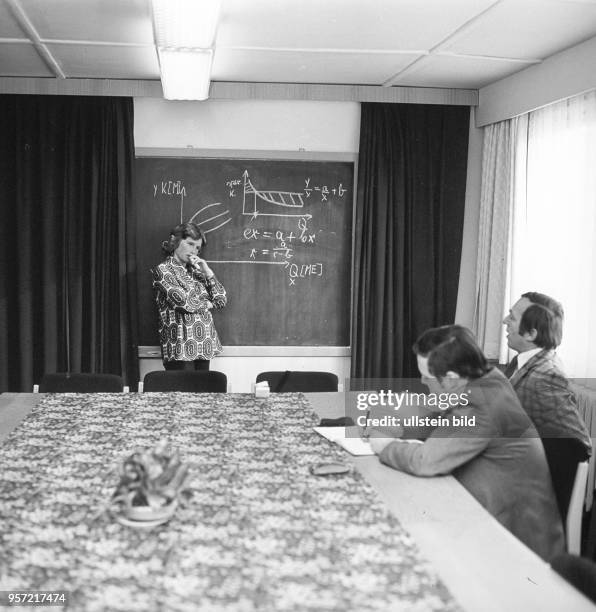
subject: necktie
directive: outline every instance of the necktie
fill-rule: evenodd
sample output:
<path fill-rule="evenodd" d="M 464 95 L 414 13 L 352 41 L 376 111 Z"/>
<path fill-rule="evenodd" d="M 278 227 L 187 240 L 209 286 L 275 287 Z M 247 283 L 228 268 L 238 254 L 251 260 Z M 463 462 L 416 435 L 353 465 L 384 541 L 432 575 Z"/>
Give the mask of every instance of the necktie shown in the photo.
<path fill-rule="evenodd" d="M 507 366 L 504 373 L 507 378 L 511 378 L 517 369 L 518 362 L 518 358 L 516 355 Z"/>

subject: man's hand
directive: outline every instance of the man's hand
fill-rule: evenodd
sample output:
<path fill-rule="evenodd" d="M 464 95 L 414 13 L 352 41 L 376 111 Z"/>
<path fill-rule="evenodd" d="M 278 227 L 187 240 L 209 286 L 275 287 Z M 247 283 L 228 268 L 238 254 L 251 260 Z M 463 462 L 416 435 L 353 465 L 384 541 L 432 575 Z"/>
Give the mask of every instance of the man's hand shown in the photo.
<path fill-rule="evenodd" d="M 372 449 L 377 455 L 381 453 L 385 447 L 395 440 L 395 438 L 390 438 L 384 437 L 379 431 L 372 430 L 370 433 L 369 442 Z"/>

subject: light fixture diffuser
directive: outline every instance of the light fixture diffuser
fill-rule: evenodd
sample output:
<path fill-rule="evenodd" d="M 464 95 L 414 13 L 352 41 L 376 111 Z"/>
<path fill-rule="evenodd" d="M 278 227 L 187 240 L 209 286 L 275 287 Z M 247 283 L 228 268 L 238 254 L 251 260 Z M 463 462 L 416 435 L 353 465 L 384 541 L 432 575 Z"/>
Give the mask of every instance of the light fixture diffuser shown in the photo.
<path fill-rule="evenodd" d="M 165 100 L 204 100 L 208 98 L 210 83 L 210 74 L 213 54 L 212 50 L 180 50 L 170 49 L 158 49 L 160 65 L 162 86 Z"/>
<path fill-rule="evenodd" d="M 213 57 L 213 49 L 220 9 L 220 0 L 152 0 L 154 33 L 158 52 L 163 92 L 165 99 L 205 100 L 208 96 L 211 68 Z"/>

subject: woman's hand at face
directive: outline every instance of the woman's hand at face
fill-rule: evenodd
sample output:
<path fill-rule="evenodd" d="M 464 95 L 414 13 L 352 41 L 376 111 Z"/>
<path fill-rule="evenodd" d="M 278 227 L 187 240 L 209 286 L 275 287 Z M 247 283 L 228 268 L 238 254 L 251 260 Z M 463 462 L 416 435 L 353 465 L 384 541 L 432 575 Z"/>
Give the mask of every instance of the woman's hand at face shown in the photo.
<path fill-rule="evenodd" d="M 196 255 L 192 255 L 188 257 L 192 267 L 197 271 L 203 273 L 207 277 L 213 276 L 213 273 L 205 260 Z"/>

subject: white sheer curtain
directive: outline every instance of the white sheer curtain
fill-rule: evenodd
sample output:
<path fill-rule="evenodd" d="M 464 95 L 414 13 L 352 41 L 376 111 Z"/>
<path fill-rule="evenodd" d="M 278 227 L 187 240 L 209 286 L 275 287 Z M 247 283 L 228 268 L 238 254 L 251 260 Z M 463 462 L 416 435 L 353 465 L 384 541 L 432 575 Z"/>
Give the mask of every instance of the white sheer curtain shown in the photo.
<path fill-rule="evenodd" d="M 596 91 L 543 108 L 520 118 L 514 147 L 515 151 L 511 227 L 509 300 L 514 300 L 525 291 L 538 291 L 548 294 L 562 302 L 565 310 L 563 342 L 558 352 L 564 363 L 568 375 L 574 377 L 596 377 L 596 116 Z M 523 129 L 523 121 L 527 121 L 527 130 Z"/>
<path fill-rule="evenodd" d="M 482 349 L 489 359 L 498 359 L 504 364 L 507 360 L 507 349 L 502 321 L 509 306 L 510 296 L 512 237 L 512 218 L 516 200 L 516 193 L 523 193 L 522 186 L 525 180 L 525 143 L 527 139 L 527 115 L 487 126 L 484 133 L 478 251 L 476 270 L 476 290 L 474 316 L 472 328 Z"/>
<path fill-rule="evenodd" d="M 480 345 L 488 358 L 492 359 L 498 357 L 501 340 L 501 323 L 503 307 L 503 297 L 508 279 L 507 266 L 511 203 L 513 158 L 512 121 L 508 120 L 487 126 L 484 132 L 478 246 L 478 257 L 476 265 L 476 288 L 474 314 L 472 328 Z"/>

